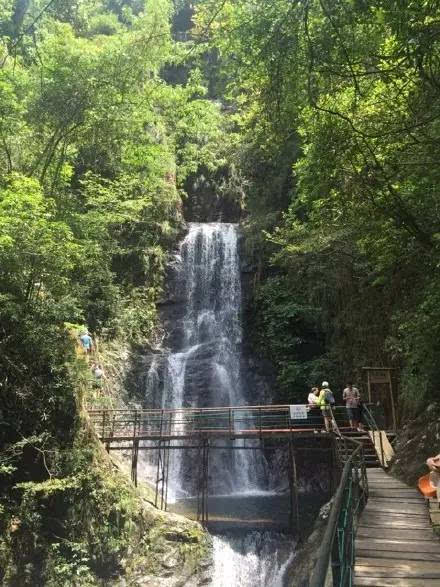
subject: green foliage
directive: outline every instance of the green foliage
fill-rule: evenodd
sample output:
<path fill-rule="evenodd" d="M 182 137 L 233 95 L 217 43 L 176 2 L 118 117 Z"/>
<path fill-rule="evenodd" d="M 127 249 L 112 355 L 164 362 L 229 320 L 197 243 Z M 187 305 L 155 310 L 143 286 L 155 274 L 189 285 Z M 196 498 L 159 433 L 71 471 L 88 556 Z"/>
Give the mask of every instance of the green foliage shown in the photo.
<path fill-rule="evenodd" d="M 326 346 L 321 358 L 335 366 L 339 378 L 359 375 L 362 364 L 392 365 L 402 369 L 402 396 L 410 406 L 423 405 L 424 397 L 438 396 L 437 343 L 438 303 L 438 198 L 439 174 L 436 156 L 439 133 L 439 33 L 437 4 L 421 1 L 398 4 L 389 1 L 341 2 L 272 0 L 259 4 L 249 0 L 226 1 L 220 8 L 210 0 L 200 0 L 197 18 L 197 33 L 220 51 L 224 73 L 230 81 L 228 93 L 242 132 L 242 141 L 234 156 L 249 182 L 247 206 L 252 215 L 248 223 L 253 240 L 262 227 L 270 244 L 254 244 L 257 266 L 268 268 L 270 258 L 284 279 L 283 292 L 317 309 L 313 318 Z M 271 338 L 278 324 L 277 312 L 286 306 L 277 297 L 269 296 L 275 306 L 269 319 L 265 304 L 262 335 Z M 298 367 L 294 356 L 285 360 L 281 342 L 274 356 L 283 379 L 286 373 L 295 380 Z M 302 331 L 300 325 L 292 324 L 292 332 L 283 334 L 287 349 Z"/>
<path fill-rule="evenodd" d="M 97 448 L 88 437 L 78 446 L 85 428 L 78 415 L 90 374 L 87 366 L 75 356 L 78 329 L 87 328 L 102 341 L 122 340 L 125 344 L 144 344 L 154 337 L 157 322 L 156 303 L 160 295 L 168 254 L 182 230 L 182 199 L 185 180 L 203 168 L 213 173 L 225 164 L 226 134 L 219 106 L 207 98 L 204 81 L 198 70 L 180 84 L 166 83 L 162 72 L 184 58 L 185 49 L 171 39 L 172 2 L 168 0 L 82 0 L 18 2 L 0 1 L 0 423 L 1 530 L 5 530 L 0 546 L 0 560 L 10 575 L 0 578 L 2 584 L 39 585 L 90 585 L 120 570 L 120 562 L 127 549 L 139 506 L 127 486 L 95 465 Z"/>
<path fill-rule="evenodd" d="M 14 489 L 21 494 L 20 506 L 14 511 L 20 526 L 10 537 L 13 557 L 6 580 L 13 583 L 17 572 L 18 576 L 26 569 L 24 580 L 27 584 L 40 581 L 39 575 L 43 574 L 43 584 L 52 585 L 66 584 L 97 585 L 96 577 L 109 578 L 118 570 L 120 559 L 125 555 L 136 527 L 135 519 L 139 514 L 140 502 L 128 484 L 110 472 L 104 464 L 85 467 L 84 454 L 76 448 L 69 459 L 73 474 L 69 477 L 51 479 L 37 483 L 33 481 L 17 484 Z"/>
<path fill-rule="evenodd" d="M 58 219 L 55 202 L 49 198 L 45 198 L 37 181 L 11 173 L 7 186 L 0 193 L 0 286 L 3 293 L 4 309 L 8 314 L 13 315 L 19 312 L 19 308 L 39 306 L 38 311 L 47 311 L 51 306 L 65 291 L 69 274 L 84 252 L 81 246 L 76 242 L 68 225 Z"/>
<path fill-rule="evenodd" d="M 267 356 L 278 368 L 278 380 L 279 388 L 277 393 L 283 400 L 291 403 L 304 401 L 304 388 L 314 385 L 319 385 L 318 381 L 324 377 L 326 373 L 321 356 L 324 351 L 324 346 L 321 333 L 317 328 L 317 317 L 320 309 L 308 305 L 305 296 L 301 299 L 301 291 L 296 291 L 296 296 L 292 295 L 292 284 L 288 283 L 285 277 L 270 277 L 258 290 L 255 300 L 255 307 L 251 312 L 256 314 L 257 319 L 253 325 L 255 344 L 259 351 Z"/>

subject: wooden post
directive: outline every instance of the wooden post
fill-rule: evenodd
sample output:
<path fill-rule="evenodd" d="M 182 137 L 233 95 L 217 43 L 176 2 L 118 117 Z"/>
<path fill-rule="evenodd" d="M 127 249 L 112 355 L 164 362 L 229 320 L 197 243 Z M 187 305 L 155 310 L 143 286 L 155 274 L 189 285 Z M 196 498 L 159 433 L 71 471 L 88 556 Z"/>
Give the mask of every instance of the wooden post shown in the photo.
<path fill-rule="evenodd" d="M 137 427 L 138 415 L 137 409 L 135 409 L 134 417 L 133 428 L 133 437 L 135 440 L 136 436 L 136 431 Z"/>
<path fill-rule="evenodd" d="M 107 411 L 104 411 L 103 428 L 103 438 L 105 434 L 106 436 L 106 425 L 107 427 L 106 419 Z M 110 443 L 107 441 L 105 444 L 105 448 L 108 454 L 110 451 Z M 109 422 L 109 435 L 110 433 L 110 420 Z"/>
<path fill-rule="evenodd" d="M 210 447 L 209 442 L 209 438 L 206 441 L 206 447 L 205 470 L 205 523 L 207 524 L 209 521 L 209 509 L 208 505 L 209 487 L 209 451 Z"/>
<path fill-rule="evenodd" d="M 198 483 L 197 494 L 198 506 L 197 519 L 202 523 L 200 524 L 205 525 L 209 522 L 208 499 L 209 469 L 209 441 L 207 437 L 200 438 L 199 453 L 201 457 L 199 460 L 199 466 Z"/>
<path fill-rule="evenodd" d="M 167 512 L 168 488 L 169 472 L 170 456 L 170 452 L 171 440 L 169 439 L 164 448 L 165 453 L 164 456 L 164 473 L 163 478 L 164 476 L 163 482 L 165 490 L 164 497 L 163 509 Z M 171 438 L 173 427 L 173 414 L 171 411 L 169 415 L 169 420 L 168 433 Z"/>
<path fill-rule="evenodd" d="M 161 475 L 161 504 L 160 509 L 163 510 L 165 509 L 165 484 L 166 470 L 165 472 L 166 464 L 166 458 L 167 452 L 167 447 L 166 442 L 161 444 L 161 449 L 160 449 L 162 454 L 161 459 L 162 468 Z"/>
<path fill-rule="evenodd" d="M 168 441 L 168 447 L 166 456 L 165 473 L 165 511 L 167 511 L 168 495 L 168 486 L 169 474 L 170 454 L 170 445 L 171 441 Z"/>
<path fill-rule="evenodd" d="M 371 371 L 367 370 L 367 384 L 369 401 L 370 405 L 372 402 L 371 391 L 371 387 L 370 372 Z"/>
<path fill-rule="evenodd" d="M 196 462 L 199 466 L 198 470 L 197 487 L 197 520 L 199 521 L 201 518 L 201 514 L 202 508 L 201 499 L 202 495 L 201 490 L 201 479 L 202 471 L 201 467 L 202 459 L 203 442 L 201 436 L 198 437 L 197 457 Z"/>
<path fill-rule="evenodd" d="M 289 525 L 292 532 L 294 528 L 294 523 L 296 520 L 296 526 L 299 537 L 301 533 L 299 518 L 299 510 L 298 487 L 297 471 L 295 453 L 293 445 L 293 437 L 292 432 L 289 435 L 289 442 L 288 446 L 289 452 L 289 469 L 288 467 L 289 475 L 290 499 L 290 521 Z"/>
<path fill-rule="evenodd" d="M 155 495 L 155 506 L 157 509 L 158 505 L 159 485 L 160 476 L 160 472 L 161 450 L 161 440 L 159 440 L 158 443 L 158 455 L 156 473 Z"/>
<path fill-rule="evenodd" d="M 159 485 L 160 479 L 161 468 L 163 468 L 162 459 L 162 442 L 161 438 L 162 436 L 162 432 L 163 420 L 164 410 L 162 409 L 161 411 L 160 428 L 158 444 L 158 454 L 156 474 L 155 500 L 155 507 L 158 507 Z"/>
<path fill-rule="evenodd" d="M 137 485 L 137 466 L 138 458 L 139 440 L 133 438 L 132 457 L 131 478 L 136 487 Z"/>
<path fill-rule="evenodd" d="M 389 367 L 363 367 L 363 369 L 367 371 L 367 379 L 369 402 L 373 403 L 372 392 L 372 384 L 388 385 L 389 401 L 385 396 L 381 394 L 380 398 L 382 401 L 385 411 L 386 421 L 391 419 L 393 430 L 396 430 L 396 419 L 394 397 L 393 392 L 391 372 L 393 369 Z M 387 406 L 391 408 L 391 413 L 387 410 Z"/>
<path fill-rule="evenodd" d="M 395 433 L 397 428 L 396 425 L 396 418 L 395 409 L 394 398 L 392 382 L 391 373 L 390 374 L 389 383 L 389 387 L 391 403 L 392 413 L 393 426 L 393 430 Z"/>

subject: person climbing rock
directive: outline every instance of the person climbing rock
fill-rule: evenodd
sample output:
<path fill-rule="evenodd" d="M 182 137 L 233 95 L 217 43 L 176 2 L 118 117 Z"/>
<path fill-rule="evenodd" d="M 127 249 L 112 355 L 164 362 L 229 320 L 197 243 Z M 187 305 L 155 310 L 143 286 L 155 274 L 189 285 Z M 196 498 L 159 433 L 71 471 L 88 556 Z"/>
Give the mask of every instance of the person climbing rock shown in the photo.
<path fill-rule="evenodd" d="M 95 379 L 94 383 L 95 387 L 101 388 L 103 384 L 104 376 L 104 372 L 100 364 L 96 364 L 94 363 L 91 368 L 93 374 L 95 378 Z"/>
<path fill-rule="evenodd" d="M 93 346 L 93 342 L 91 337 L 88 332 L 89 331 L 85 331 L 84 333 L 80 335 L 80 341 L 82 348 L 86 355 L 91 353 L 92 351 Z"/>

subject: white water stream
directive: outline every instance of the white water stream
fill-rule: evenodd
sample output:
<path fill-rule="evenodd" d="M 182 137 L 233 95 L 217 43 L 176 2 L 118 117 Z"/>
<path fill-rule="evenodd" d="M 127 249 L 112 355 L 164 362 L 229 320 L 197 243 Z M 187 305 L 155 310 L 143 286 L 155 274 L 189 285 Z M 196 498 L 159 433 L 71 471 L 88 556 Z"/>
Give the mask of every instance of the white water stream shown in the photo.
<path fill-rule="evenodd" d="M 218 587 L 283 587 L 284 574 L 288 565 L 293 559 L 294 553 L 286 554 L 292 547 L 291 541 L 288 544 L 285 536 L 272 532 L 259 532 L 253 531 L 239 537 L 213 536 L 214 556 L 213 586 Z"/>
<path fill-rule="evenodd" d="M 238 247 L 238 227 L 232 224 L 212 223 L 207 224 L 191 223 L 175 261 L 178 276 L 177 285 L 185 302 L 185 309 L 182 316 L 181 339 L 174 351 L 166 356 L 161 380 L 158 360 L 152 361 L 147 378 L 147 397 L 161 397 L 160 407 L 211 407 L 247 405 L 241 373 L 241 350 L 242 338 L 241 315 L 241 286 Z M 214 536 L 214 564 L 213 587 L 281 587 L 284 570 L 292 553 L 292 539 L 276 533 L 250 531 L 239 536 L 227 535 Z M 258 450 L 210 450 L 210 494 L 236 495 L 265 493 L 267 487 L 264 456 Z M 171 498 L 195 495 L 195 455 L 189 451 L 173 450 L 169 481 Z M 152 477 L 153 468 L 143 460 L 144 475 Z"/>

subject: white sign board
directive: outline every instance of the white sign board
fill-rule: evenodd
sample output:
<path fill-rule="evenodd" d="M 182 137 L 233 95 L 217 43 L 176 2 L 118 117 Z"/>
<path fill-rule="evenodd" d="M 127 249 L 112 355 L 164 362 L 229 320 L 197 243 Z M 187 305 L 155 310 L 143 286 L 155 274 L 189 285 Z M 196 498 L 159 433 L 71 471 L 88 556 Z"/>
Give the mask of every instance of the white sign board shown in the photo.
<path fill-rule="evenodd" d="M 291 405 L 289 406 L 290 412 L 290 419 L 307 419 L 308 413 L 305 405 Z"/>

